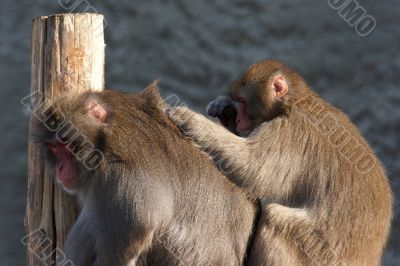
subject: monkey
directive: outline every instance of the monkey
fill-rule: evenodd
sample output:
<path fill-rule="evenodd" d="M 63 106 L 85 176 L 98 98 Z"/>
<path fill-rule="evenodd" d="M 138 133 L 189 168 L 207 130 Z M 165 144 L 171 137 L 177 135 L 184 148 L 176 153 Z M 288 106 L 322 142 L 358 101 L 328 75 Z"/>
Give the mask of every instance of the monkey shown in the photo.
<path fill-rule="evenodd" d="M 68 234 L 63 248 L 66 258 L 77 266 L 88 265 L 244 265 L 255 225 L 256 205 L 250 201 L 242 190 L 234 185 L 218 171 L 208 157 L 190 143 L 164 113 L 164 104 L 158 90 L 158 83 L 154 82 L 142 92 L 131 94 L 110 90 L 63 95 L 37 108 L 34 125 L 34 136 L 44 155 L 49 168 L 53 169 L 57 181 L 65 191 L 76 196 L 81 210 L 77 220 Z"/>
<path fill-rule="evenodd" d="M 170 119 L 179 126 L 186 136 L 205 152 L 236 185 L 244 190 L 253 201 L 261 200 L 262 211 L 249 259 L 249 265 L 379 265 L 388 238 L 392 216 L 392 194 L 383 166 L 356 127 L 343 112 L 329 104 L 312 91 L 301 76 L 294 70 L 277 60 L 263 60 L 250 66 L 230 89 L 229 97 L 221 96 L 209 104 L 207 110 L 208 114 L 221 120 L 221 125 L 185 107 L 178 107 L 166 109 Z"/>

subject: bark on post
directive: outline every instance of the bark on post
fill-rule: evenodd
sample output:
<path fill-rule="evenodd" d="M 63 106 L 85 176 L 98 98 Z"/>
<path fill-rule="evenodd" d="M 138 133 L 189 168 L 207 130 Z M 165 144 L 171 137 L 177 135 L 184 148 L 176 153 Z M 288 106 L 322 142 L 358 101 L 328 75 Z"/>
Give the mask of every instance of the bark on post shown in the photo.
<path fill-rule="evenodd" d="M 82 13 L 84 14 L 63 14 L 40 17 L 33 19 L 32 37 L 31 94 L 35 102 L 38 95 L 44 95 L 40 100 L 49 99 L 60 94 L 72 91 L 103 90 L 104 84 L 104 40 L 103 27 L 104 17 L 98 14 Z M 60 252 L 67 233 L 76 218 L 78 210 L 72 197 L 62 192 L 54 181 L 54 177 L 49 175 L 49 169 L 44 163 L 36 145 L 30 137 L 29 141 L 28 182 L 28 193 L 25 226 L 28 235 L 21 240 L 28 248 L 27 259 L 28 265 L 43 265 L 43 261 L 49 265 L 62 263 L 63 256 Z M 34 134 L 32 127 L 30 125 L 30 136 Z"/>

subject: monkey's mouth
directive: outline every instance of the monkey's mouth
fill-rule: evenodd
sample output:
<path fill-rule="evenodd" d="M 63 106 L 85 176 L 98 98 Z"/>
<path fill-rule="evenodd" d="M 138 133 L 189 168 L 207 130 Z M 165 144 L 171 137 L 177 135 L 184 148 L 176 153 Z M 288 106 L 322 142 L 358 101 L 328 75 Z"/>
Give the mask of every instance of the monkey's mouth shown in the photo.
<path fill-rule="evenodd" d="M 48 147 L 51 153 L 55 156 L 56 160 L 56 169 L 57 181 L 62 184 L 65 188 L 69 189 L 73 189 L 77 187 L 78 183 L 77 168 L 77 163 L 74 156 L 68 148 L 66 144 L 58 141 L 53 142 L 48 144 Z"/>

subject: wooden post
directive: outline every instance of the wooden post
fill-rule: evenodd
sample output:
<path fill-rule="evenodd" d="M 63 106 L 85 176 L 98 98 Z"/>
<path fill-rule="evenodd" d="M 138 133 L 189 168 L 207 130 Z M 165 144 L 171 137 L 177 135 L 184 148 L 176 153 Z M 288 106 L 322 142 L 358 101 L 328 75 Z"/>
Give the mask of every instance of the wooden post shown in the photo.
<path fill-rule="evenodd" d="M 102 15 L 87 13 L 80 14 L 61 14 L 35 18 L 33 22 L 32 36 L 31 95 L 43 95 L 41 100 L 50 99 L 60 94 L 72 91 L 103 90 L 104 84 L 104 52 L 105 48 L 103 31 L 104 19 Z M 20 240 L 28 247 L 27 265 L 49 265 L 60 264 L 62 257 L 60 252 L 69 229 L 77 217 L 77 209 L 74 198 L 61 191 L 54 181 L 54 177 L 49 175 L 49 169 L 44 163 L 37 146 L 30 137 L 29 142 L 28 181 L 28 192 L 25 225 L 27 236 Z M 33 129 L 30 125 L 30 136 L 34 135 Z"/>

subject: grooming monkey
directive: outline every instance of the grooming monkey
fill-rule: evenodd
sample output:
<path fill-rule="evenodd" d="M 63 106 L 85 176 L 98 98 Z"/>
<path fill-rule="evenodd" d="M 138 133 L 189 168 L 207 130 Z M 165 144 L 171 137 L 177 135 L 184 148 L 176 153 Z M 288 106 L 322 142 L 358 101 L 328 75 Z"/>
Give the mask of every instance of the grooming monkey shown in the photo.
<path fill-rule="evenodd" d="M 38 111 L 41 116 L 36 123 L 35 132 L 51 167 L 55 165 L 58 182 L 69 192 L 77 195 L 82 209 L 80 215 L 70 231 L 63 249 L 67 258 L 77 265 L 105 265 L 109 266 L 132 265 L 243 265 L 254 225 L 256 208 L 243 192 L 226 179 L 213 165 L 211 161 L 188 141 L 162 111 L 163 104 L 157 89 L 155 82 L 144 91 L 133 95 L 109 90 L 64 96 L 51 102 Z"/>
<path fill-rule="evenodd" d="M 189 137 L 213 159 L 238 186 L 243 188 L 253 200 L 260 199 L 263 205 L 262 214 L 250 255 L 250 265 L 379 265 L 389 233 L 392 214 L 392 201 L 390 187 L 382 165 L 357 129 L 343 113 L 323 100 L 307 86 L 302 77 L 279 61 L 265 60 L 251 66 L 230 90 L 230 97 L 221 96 L 209 104 L 207 111 L 209 115 L 217 117 L 227 129 L 184 107 L 178 107 L 167 110 L 168 115 L 182 130 Z"/>

